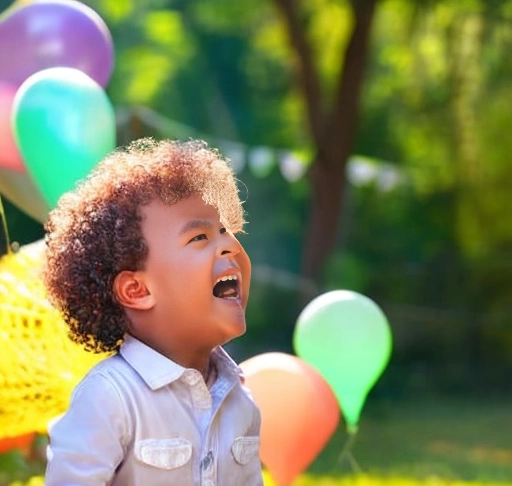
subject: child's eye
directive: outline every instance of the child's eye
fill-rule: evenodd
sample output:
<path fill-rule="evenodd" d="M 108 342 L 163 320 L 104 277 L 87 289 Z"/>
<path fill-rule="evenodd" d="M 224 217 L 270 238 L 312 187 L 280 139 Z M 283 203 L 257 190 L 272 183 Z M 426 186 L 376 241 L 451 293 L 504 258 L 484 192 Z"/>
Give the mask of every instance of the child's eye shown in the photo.
<path fill-rule="evenodd" d="M 227 229 L 223 227 L 220 229 L 220 234 L 226 233 Z"/>
<path fill-rule="evenodd" d="M 206 234 L 199 234 L 191 239 L 190 242 L 203 240 L 208 238 L 207 237 Z"/>

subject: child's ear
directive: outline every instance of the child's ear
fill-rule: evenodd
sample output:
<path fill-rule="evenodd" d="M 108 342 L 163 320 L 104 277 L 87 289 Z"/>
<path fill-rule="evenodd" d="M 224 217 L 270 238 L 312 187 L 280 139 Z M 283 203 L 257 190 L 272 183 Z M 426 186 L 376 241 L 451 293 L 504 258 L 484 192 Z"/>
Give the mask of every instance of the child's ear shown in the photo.
<path fill-rule="evenodd" d="M 113 287 L 115 296 L 118 301 L 122 306 L 138 310 L 147 310 L 152 308 L 155 304 L 153 296 L 149 291 L 140 273 L 133 271 L 129 271 L 125 270 L 120 272 L 115 278 Z"/>

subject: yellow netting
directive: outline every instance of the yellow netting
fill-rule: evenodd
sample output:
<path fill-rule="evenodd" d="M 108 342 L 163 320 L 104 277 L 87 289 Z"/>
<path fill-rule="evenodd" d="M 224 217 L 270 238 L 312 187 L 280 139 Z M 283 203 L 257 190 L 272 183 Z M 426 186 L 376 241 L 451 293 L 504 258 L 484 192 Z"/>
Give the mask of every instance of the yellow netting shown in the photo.
<path fill-rule="evenodd" d="M 44 243 L 37 242 L 22 247 L 18 253 L 6 255 L 0 258 L 0 438 L 16 436 L 34 431 L 44 433 L 50 420 L 65 411 L 68 405 L 71 392 L 76 384 L 93 365 L 106 356 L 87 352 L 67 338 L 67 326 L 46 299 L 43 285 L 39 277 Z"/>

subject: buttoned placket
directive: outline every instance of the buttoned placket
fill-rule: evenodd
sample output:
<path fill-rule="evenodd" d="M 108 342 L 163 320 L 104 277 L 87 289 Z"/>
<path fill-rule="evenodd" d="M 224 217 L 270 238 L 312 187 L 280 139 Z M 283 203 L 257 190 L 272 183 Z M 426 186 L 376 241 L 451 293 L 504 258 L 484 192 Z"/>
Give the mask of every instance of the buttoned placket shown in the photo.
<path fill-rule="evenodd" d="M 209 390 L 200 372 L 194 369 L 186 369 L 182 376 L 182 380 L 189 386 L 194 412 L 201 437 L 203 446 L 201 451 L 200 470 L 200 482 L 201 486 L 217 486 L 218 441 L 215 418 L 220 408 L 222 403 L 234 385 L 233 381 L 222 376 L 217 380 Z"/>
<path fill-rule="evenodd" d="M 216 451 L 214 452 L 211 443 L 209 449 L 204 456 L 201 462 L 201 486 L 216 486 Z"/>
<path fill-rule="evenodd" d="M 217 462 L 218 458 L 217 455 L 218 451 L 217 436 L 214 421 L 214 414 L 212 414 L 206 428 L 203 443 L 203 458 L 201 462 L 201 486 L 216 486 L 217 482 Z"/>
<path fill-rule="evenodd" d="M 200 470 L 200 476 L 201 486 L 216 486 L 216 453 L 210 440 L 208 440 L 207 433 L 211 428 L 212 412 L 212 397 L 200 373 L 197 370 L 189 369 L 184 372 L 182 379 L 189 386 L 194 412 L 202 440 L 203 448 L 201 451 Z"/>
<path fill-rule="evenodd" d="M 210 396 L 213 402 L 213 408 L 208 426 L 206 432 L 206 436 L 204 442 L 204 446 L 203 459 L 201 463 L 201 486 L 217 486 L 217 465 L 218 459 L 217 455 L 218 451 L 218 434 L 217 434 L 215 418 L 223 401 L 233 387 L 233 383 L 221 377 L 212 387 Z"/>

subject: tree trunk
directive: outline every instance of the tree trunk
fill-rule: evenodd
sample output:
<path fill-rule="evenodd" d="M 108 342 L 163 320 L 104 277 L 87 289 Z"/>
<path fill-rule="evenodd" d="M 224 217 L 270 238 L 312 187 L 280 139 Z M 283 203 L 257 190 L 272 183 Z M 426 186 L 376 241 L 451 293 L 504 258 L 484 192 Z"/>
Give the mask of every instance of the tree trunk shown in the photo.
<path fill-rule="evenodd" d="M 317 154 L 309 172 L 311 188 L 311 208 L 304 243 L 302 258 L 302 276 L 316 281 L 320 278 L 325 263 L 336 242 L 346 180 L 346 166 L 351 154 L 356 132 L 359 109 L 359 101 L 364 78 L 364 71 L 376 0 L 354 0 L 354 29 L 344 57 L 343 68 L 340 73 L 331 108 L 326 112 L 323 120 L 322 135 L 317 141 Z"/>
<path fill-rule="evenodd" d="M 345 175 L 344 164 L 338 163 L 331 163 L 325 158 L 318 156 L 312 165 L 309 175 L 312 197 L 307 230 L 304 240 L 302 268 L 302 276 L 315 280 L 326 258 L 332 249 L 336 240 L 343 193 L 345 185 Z"/>

